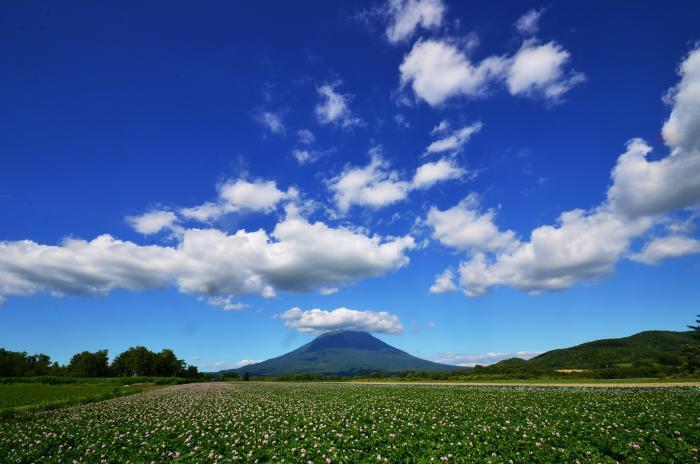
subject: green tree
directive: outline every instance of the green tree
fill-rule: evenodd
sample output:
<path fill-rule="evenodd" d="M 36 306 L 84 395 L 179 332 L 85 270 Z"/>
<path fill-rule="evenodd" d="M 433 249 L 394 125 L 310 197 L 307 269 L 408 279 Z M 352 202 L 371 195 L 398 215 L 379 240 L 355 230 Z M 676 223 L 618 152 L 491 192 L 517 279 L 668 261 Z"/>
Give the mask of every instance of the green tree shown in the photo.
<path fill-rule="evenodd" d="M 28 376 L 47 375 L 53 372 L 49 356 L 43 354 L 33 355 L 29 355 L 25 352 L 16 352 L 10 351 L 0 348 L 0 377 L 9 377 Z"/>
<path fill-rule="evenodd" d="M 130 347 L 127 351 L 118 355 L 113 362 L 111 368 L 114 374 L 121 376 L 150 376 L 155 375 L 156 367 L 157 355 L 146 348 L 142 346 Z"/>
<path fill-rule="evenodd" d="M 696 322 L 699 325 L 688 325 L 687 327 L 692 330 L 693 330 L 693 334 L 695 337 L 700 339 L 700 315 L 695 316 L 697 317 Z"/>
<path fill-rule="evenodd" d="M 185 368 L 185 362 L 182 360 L 177 358 L 171 349 L 164 349 L 156 355 L 155 375 L 162 376 L 174 376 L 183 375 Z"/>
<path fill-rule="evenodd" d="M 109 375 L 108 358 L 108 350 L 99 350 L 101 351 L 93 352 L 85 351 L 74 355 L 71 360 L 68 366 L 68 370 L 71 375 L 78 377 L 101 377 Z"/>
<path fill-rule="evenodd" d="M 189 365 L 185 371 L 183 375 L 187 378 L 197 378 L 199 375 L 198 369 L 196 366 L 190 365 Z"/>
<path fill-rule="evenodd" d="M 250 380 L 250 376 L 249 376 L 248 372 L 244 372 L 243 377 L 243 381 L 248 381 Z"/>

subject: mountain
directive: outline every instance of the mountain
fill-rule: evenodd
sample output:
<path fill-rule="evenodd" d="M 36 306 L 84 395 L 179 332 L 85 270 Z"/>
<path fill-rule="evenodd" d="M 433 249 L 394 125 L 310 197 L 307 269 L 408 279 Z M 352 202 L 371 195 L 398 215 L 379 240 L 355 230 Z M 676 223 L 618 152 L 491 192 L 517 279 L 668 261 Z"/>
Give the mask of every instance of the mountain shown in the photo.
<path fill-rule="evenodd" d="M 312 341 L 284 355 L 234 370 L 222 371 L 222 374 L 228 372 L 248 373 L 253 376 L 277 376 L 286 374 L 305 373 L 344 376 L 367 374 L 375 372 L 390 374 L 407 371 L 447 371 L 459 369 L 458 367 L 436 363 L 415 357 L 386 343 L 367 333 L 356 331 L 334 331 L 320 335 Z"/>
<path fill-rule="evenodd" d="M 628 367 L 646 365 L 676 366 L 683 362 L 680 353 L 684 345 L 698 342 L 690 332 L 656 331 L 646 331 L 628 337 L 596 340 L 568 348 L 552 350 L 544 353 L 525 362 L 514 363 L 509 359 L 496 364 L 492 367 L 519 368 L 562 369 L 601 369 L 617 367 Z"/>

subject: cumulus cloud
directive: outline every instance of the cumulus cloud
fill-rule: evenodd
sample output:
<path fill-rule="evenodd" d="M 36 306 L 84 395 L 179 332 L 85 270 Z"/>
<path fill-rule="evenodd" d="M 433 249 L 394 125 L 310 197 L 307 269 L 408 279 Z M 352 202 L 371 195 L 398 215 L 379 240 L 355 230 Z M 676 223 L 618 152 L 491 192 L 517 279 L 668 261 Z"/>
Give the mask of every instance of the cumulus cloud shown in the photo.
<path fill-rule="evenodd" d="M 360 311 L 342 307 L 329 311 L 316 308 L 304 311 L 296 306 L 281 314 L 280 318 L 284 320 L 285 326 L 306 333 L 319 333 L 337 330 L 355 330 L 375 333 L 398 334 L 403 332 L 403 326 L 398 317 L 387 312 Z"/>
<path fill-rule="evenodd" d="M 496 252 L 511 248 L 518 244 L 514 232 L 509 230 L 502 233 L 494 223 L 495 212 L 491 210 L 483 212 L 479 210 L 479 200 L 477 194 L 472 194 L 455 206 L 443 211 L 433 207 L 429 210 L 425 223 L 432 228 L 432 237 L 444 245 L 460 250 L 483 251 L 491 251 Z"/>
<path fill-rule="evenodd" d="M 538 351 L 528 351 L 525 350 L 516 352 L 490 352 L 479 354 L 443 353 L 427 357 L 426 359 L 443 364 L 454 365 L 462 367 L 473 367 L 477 365 L 487 365 L 494 364 L 500 361 L 516 357 L 524 359 L 530 359 L 542 353 Z"/>
<path fill-rule="evenodd" d="M 382 158 L 380 149 L 375 148 L 370 151 L 370 163 L 363 167 L 346 167 L 342 173 L 329 181 L 328 186 L 333 193 L 335 202 L 340 212 L 344 214 L 354 205 L 378 208 L 392 204 L 405 199 L 412 190 L 428 188 L 438 182 L 458 178 L 464 175 L 466 171 L 455 164 L 452 160 L 444 159 L 431 163 L 426 163 L 418 167 L 411 182 L 403 180 L 398 172 L 390 169 L 389 163 Z"/>
<path fill-rule="evenodd" d="M 140 245 L 103 235 L 91 241 L 68 239 L 60 245 L 44 245 L 29 241 L 0 242 L 0 296 L 27 295 L 42 292 L 63 295 L 67 294 L 104 295 L 115 289 L 144 290 L 175 286 L 182 292 L 203 296 L 224 297 L 254 294 L 270 297 L 278 291 L 304 292 L 322 288 L 347 285 L 364 278 L 380 275 L 408 264 L 407 252 L 415 247 L 414 239 L 409 236 L 387 239 L 377 236 L 370 236 L 341 227 L 333 228 L 321 222 L 311 223 L 299 217 L 289 217 L 276 225 L 271 235 L 262 230 L 248 231 L 242 229 L 233 234 L 214 229 L 185 229 L 179 237 L 177 246 Z M 212 301 L 226 303 L 225 299 Z"/>
<path fill-rule="evenodd" d="M 668 93 L 667 100 L 672 106 L 671 114 L 661 130 L 664 140 L 671 151 L 669 155 L 657 160 L 650 161 L 646 158 L 653 150 L 644 140 L 637 138 L 633 139 L 628 143 L 627 150 L 618 160 L 612 174 L 613 184 L 608 193 L 608 200 L 618 213 L 634 217 L 657 214 L 676 209 L 696 205 L 700 200 L 700 49 L 694 49 L 679 66 L 680 82 Z"/>
<path fill-rule="evenodd" d="M 677 86 L 670 90 L 666 99 L 673 107 L 669 118 L 665 123 L 662 129 L 662 133 L 666 144 L 674 150 L 683 150 L 687 152 L 697 152 L 700 148 L 700 49 L 696 48 L 686 58 L 681 64 L 678 71 L 681 79 Z"/>
<path fill-rule="evenodd" d="M 322 125 L 333 124 L 343 128 L 348 128 L 362 124 L 361 120 L 350 111 L 349 104 L 352 96 L 347 94 L 341 94 L 335 90 L 340 84 L 336 83 L 334 84 L 325 84 L 317 89 L 320 99 L 315 108 L 316 119 Z"/>
<path fill-rule="evenodd" d="M 379 149 L 373 149 L 370 154 L 371 158 L 370 163 L 364 167 L 348 167 L 338 176 L 329 182 L 329 188 L 333 192 L 336 205 L 342 213 L 346 213 L 352 205 L 368 206 L 376 208 L 388 205 L 404 199 L 410 189 L 410 183 L 400 180 L 397 172 L 389 170 L 389 164 L 382 158 Z"/>
<path fill-rule="evenodd" d="M 509 61 L 503 57 L 491 56 L 476 64 L 471 63 L 464 53 L 455 46 L 445 41 L 433 40 L 423 40 L 417 42 L 405 57 L 400 67 L 400 81 L 402 87 L 410 85 L 416 96 L 424 100 L 433 107 L 439 105 L 449 98 L 457 96 L 481 96 L 486 92 L 490 83 L 504 74 Z"/>
<path fill-rule="evenodd" d="M 531 9 L 520 17 L 516 22 L 515 26 L 519 33 L 529 36 L 535 35 L 538 31 L 539 27 L 539 21 L 544 11 L 543 9 Z"/>
<path fill-rule="evenodd" d="M 482 127 L 482 122 L 477 122 L 454 131 L 450 134 L 433 142 L 427 147 L 426 152 L 428 154 L 439 153 L 447 151 L 458 151 L 468 142 L 472 135 L 480 131 Z M 430 133 L 443 133 L 447 132 L 449 126 L 447 122 L 443 120 L 440 124 L 433 129 Z"/>
<path fill-rule="evenodd" d="M 436 277 L 436 281 L 429 289 L 430 293 L 443 293 L 457 291 L 458 289 L 454 281 L 454 274 L 452 270 L 448 268 L 443 272 Z"/>
<path fill-rule="evenodd" d="M 465 294 L 475 296 L 484 294 L 490 286 L 506 285 L 522 290 L 535 293 L 544 290 L 561 290 L 569 287 L 578 281 L 594 279 L 610 273 L 619 259 L 629 247 L 631 239 L 645 232 L 653 223 L 649 220 L 626 221 L 604 209 L 591 212 L 574 210 L 562 213 L 556 225 L 541 226 L 531 231 L 530 242 L 518 242 L 514 249 L 488 257 L 485 252 L 478 252 L 471 259 L 460 264 L 460 284 Z"/>
<path fill-rule="evenodd" d="M 254 118 L 259 123 L 270 132 L 276 135 L 284 135 L 286 132 L 286 128 L 282 120 L 281 114 L 269 111 L 260 111 L 255 113 Z"/>
<path fill-rule="evenodd" d="M 656 264 L 665 259 L 685 256 L 687 255 L 700 253 L 700 241 L 686 236 L 676 235 L 661 237 L 657 237 L 646 243 L 641 251 L 630 256 L 632 260 L 651 265 Z"/>
<path fill-rule="evenodd" d="M 443 16 L 445 12 L 445 7 L 441 0 L 389 0 L 387 6 L 387 13 L 390 19 L 389 25 L 386 30 L 386 35 L 389 42 L 394 44 L 405 41 L 412 36 L 418 27 L 426 29 L 433 29 L 439 27 L 442 23 Z"/>
<path fill-rule="evenodd" d="M 484 97 L 493 86 L 505 82 L 510 93 L 515 96 L 541 97 L 555 103 L 575 85 L 585 80 L 585 75 L 567 69 L 571 54 L 555 41 L 539 45 L 534 39 L 528 39 L 514 55 L 490 56 L 477 63 L 473 63 L 464 52 L 455 45 L 443 40 L 423 40 L 416 43 L 400 65 L 400 82 L 402 89 L 410 84 L 415 96 L 436 107 L 452 97 Z"/>
<path fill-rule="evenodd" d="M 413 178 L 412 187 L 418 189 L 425 189 L 431 187 L 438 182 L 448 180 L 461 178 L 466 172 L 463 168 L 459 167 L 452 159 L 444 158 L 437 161 L 426 163 L 418 167 Z"/>
<path fill-rule="evenodd" d="M 485 293 L 492 286 L 505 285 L 530 292 L 565 289 L 579 281 L 595 279 L 612 272 L 616 263 L 624 256 L 643 263 L 652 264 L 665 258 L 697 252 L 697 240 L 676 234 L 660 238 L 652 238 L 639 253 L 630 254 L 629 249 L 633 240 L 653 230 L 653 226 L 666 220 L 667 215 L 679 209 L 700 205 L 700 130 L 700 114 L 698 110 L 700 78 L 700 49 L 692 51 L 679 67 L 681 81 L 673 90 L 669 99 L 673 106 L 669 119 L 664 126 L 664 136 L 671 153 L 655 162 L 646 160 L 651 149 L 642 139 L 632 139 L 613 170 L 606 201 L 591 210 L 576 209 L 562 213 L 555 224 L 537 227 L 530 234 L 529 241 L 519 241 L 510 231 L 502 232 L 495 226 L 493 214 L 475 212 L 473 202 L 467 201 L 445 212 L 432 208 L 425 222 L 433 227 L 433 237 L 445 245 L 468 252 L 471 257 L 459 265 L 459 286 L 466 295 L 475 296 Z M 476 223 L 474 234 L 469 233 Z"/>
<path fill-rule="evenodd" d="M 272 212 L 281 201 L 297 198 L 298 193 L 295 189 L 291 188 L 284 192 L 278 189 L 275 181 L 249 181 L 241 179 L 225 181 L 218 186 L 218 200 L 214 202 L 207 202 L 197 206 L 180 209 L 179 213 L 185 218 L 204 222 L 208 222 L 216 219 L 224 214 L 241 211 Z"/>
<path fill-rule="evenodd" d="M 138 232 L 144 235 L 149 235 L 157 233 L 164 229 L 172 229 L 177 220 L 177 216 L 172 211 L 158 210 L 154 210 L 137 216 L 130 216 L 126 218 L 126 221 Z"/>
<path fill-rule="evenodd" d="M 570 53 L 557 43 L 551 42 L 539 45 L 532 40 L 527 40 L 512 59 L 512 63 L 508 70 L 507 83 L 511 95 L 537 95 L 553 101 L 558 100 L 575 85 L 585 80 L 585 76 L 581 73 L 573 71 L 566 72 L 565 68 L 570 58 Z"/>

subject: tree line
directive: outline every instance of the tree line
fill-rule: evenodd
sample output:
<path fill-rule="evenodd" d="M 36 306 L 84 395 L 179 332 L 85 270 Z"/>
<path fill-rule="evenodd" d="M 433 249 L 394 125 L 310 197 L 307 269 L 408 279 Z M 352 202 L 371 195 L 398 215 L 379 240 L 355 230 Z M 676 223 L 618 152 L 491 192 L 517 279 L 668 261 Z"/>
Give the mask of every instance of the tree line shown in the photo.
<path fill-rule="evenodd" d="M 95 352 L 85 351 L 75 354 L 67 365 L 60 365 L 56 362 L 52 363 L 50 357 L 44 354 L 37 354 L 31 355 L 25 352 L 14 352 L 0 348 L 0 377 L 64 376 L 79 377 L 130 377 L 145 376 L 194 378 L 200 376 L 196 366 L 186 364 L 184 360 L 178 358 L 172 350 L 167 348 L 157 353 L 142 346 L 132 347 L 118 355 L 110 364 L 107 350 L 100 350 Z"/>

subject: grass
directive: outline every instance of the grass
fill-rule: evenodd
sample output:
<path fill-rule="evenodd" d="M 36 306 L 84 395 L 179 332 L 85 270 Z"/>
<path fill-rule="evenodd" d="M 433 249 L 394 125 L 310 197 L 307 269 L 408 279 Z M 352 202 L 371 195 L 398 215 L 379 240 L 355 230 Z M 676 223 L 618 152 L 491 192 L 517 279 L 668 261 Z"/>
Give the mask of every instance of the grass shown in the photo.
<path fill-rule="evenodd" d="M 58 408 L 78 404 L 94 402 L 141 392 L 162 386 L 177 383 L 183 383 L 184 379 L 162 378 L 69 378 L 40 377 L 21 379 L 0 379 L 0 417 L 6 417 L 17 413 Z"/>

